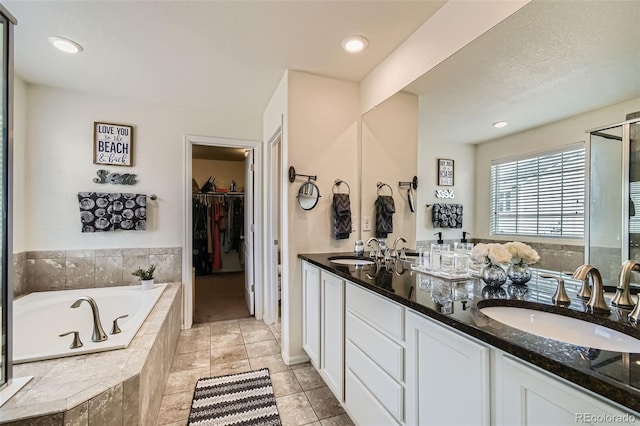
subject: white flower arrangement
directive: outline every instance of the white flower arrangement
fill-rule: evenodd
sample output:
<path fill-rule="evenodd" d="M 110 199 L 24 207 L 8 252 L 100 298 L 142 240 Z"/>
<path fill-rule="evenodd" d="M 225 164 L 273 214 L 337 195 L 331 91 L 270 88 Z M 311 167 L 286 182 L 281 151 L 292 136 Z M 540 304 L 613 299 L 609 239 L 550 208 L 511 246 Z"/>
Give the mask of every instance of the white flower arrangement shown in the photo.
<path fill-rule="evenodd" d="M 494 243 L 483 244 L 485 243 L 479 243 L 474 246 L 471 252 L 471 259 L 477 262 L 483 262 L 486 264 L 494 263 L 495 264 L 506 264 L 511 261 L 512 255 L 510 251 L 502 244 Z"/>
<path fill-rule="evenodd" d="M 524 243 L 520 242 L 510 242 L 505 244 L 505 246 L 512 256 L 513 264 L 520 264 L 525 263 L 529 265 L 533 264 L 539 261 L 540 257 L 536 251 L 528 245 Z"/>

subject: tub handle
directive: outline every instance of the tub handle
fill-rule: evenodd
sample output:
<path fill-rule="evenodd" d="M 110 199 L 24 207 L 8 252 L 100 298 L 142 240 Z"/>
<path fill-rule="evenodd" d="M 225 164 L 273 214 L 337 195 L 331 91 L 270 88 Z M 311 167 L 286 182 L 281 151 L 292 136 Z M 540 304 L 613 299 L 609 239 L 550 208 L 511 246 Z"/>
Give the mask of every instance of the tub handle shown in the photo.
<path fill-rule="evenodd" d="M 120 319 L 128 317 L 128 314 L 126 314 L 118 317 L 113 320 L 113 325 L 110 333 L 111 335 L 118 334 L 122 331 L 118 325 L 117 321 Z"/>
<path fill-rule="evenodd" d="M 70 344 L 70 349 L 74 349 L 79 348 L 83 346 L 83 344 L 79 337 L 79 332 L 77 331 L 72 331 L 62 334 L 60 334 L 59 337 L 63 337 L 73 333 L 74 337 L 71 346 Z"/>

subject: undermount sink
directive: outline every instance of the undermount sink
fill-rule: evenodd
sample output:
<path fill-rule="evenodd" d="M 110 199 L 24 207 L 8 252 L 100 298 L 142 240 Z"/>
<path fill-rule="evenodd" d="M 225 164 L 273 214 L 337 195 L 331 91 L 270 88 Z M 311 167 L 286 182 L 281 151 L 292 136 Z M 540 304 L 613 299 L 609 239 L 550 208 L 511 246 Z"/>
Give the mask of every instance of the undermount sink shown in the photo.
<path fill-rule="evenodd" d="M 483 314 L 497 321 L 517 329 L 546 338 L 589 348 L 619 352 L 640 353 L 640 340 L 634 338 L 625 334 L 601 325 L 558 314 L 524 308 L 500 306 L 491 306 L 479 309 Z"/>
<path fill-rule="evenodd" d="M 371 260 L 359 258 L 351 257 L 333 257 L 328 259 L 333 263 L 344 265 L 354 265 L 358 266 L 369 265 L 373 265 L 375 262 Z"/>

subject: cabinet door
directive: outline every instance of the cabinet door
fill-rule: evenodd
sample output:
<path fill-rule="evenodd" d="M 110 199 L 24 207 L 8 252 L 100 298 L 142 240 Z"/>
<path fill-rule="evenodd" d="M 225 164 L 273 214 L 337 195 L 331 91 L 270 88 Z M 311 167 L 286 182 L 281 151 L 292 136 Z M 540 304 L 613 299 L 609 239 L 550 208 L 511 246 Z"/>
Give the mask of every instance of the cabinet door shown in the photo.
<path fill-rule="evenodd" d="M 406 323 L 407 338 L 406 391 L 406 425 L 488 425 L 490 421 L 490 382 L 489 378 L 490 352 L 489 348 L 448 329 L 421 315 L 408 311 Z"/>
<path fill-rule="evenodd" d="M 533 426 L 591 424 L 605 425 L 612 424 L 635 424 L 640 417 L 637 413 L 626 413 L 617 407 L 572 386 L 564 382 L 560 379 L 539 371 L 521 362 L 498 353 L 496 357 L 495 379 L 496 393 L 496 423 L 500 424 Z"/>
<path fill-rule="evenodd" d="M 321 285 L 322 299 L 321 308 L 322 312 L 321 317 L 322 326 L 321 331 L 321 355 L 320 372 L 328 386 L 339 401 L 344 401 L 344 280 L 332 274 L 321 270 Z"/>
<path fill-rule="evenodd" d="M 302 279 L 303 321 L 303 348 L 309 356 L 313 364 L 318 368 L 320 367 L 320 347 L 321 313 L 320 308 L 321 304 L 320 289 L 320 269 L 308 263 L 303 261 L 302 266 Z"/>

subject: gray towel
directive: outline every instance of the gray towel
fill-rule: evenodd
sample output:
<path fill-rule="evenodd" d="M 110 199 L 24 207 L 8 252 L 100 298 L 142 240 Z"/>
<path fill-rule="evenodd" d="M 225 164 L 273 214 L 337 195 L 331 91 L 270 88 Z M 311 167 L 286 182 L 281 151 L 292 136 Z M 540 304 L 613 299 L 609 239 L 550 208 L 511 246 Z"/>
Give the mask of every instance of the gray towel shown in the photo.
<path fill-rule="evenodd" d="M 394 201 L 392 196 L 380 195 L 376 200 L 375 204 L 376 208 L 376 238 L 386 238 L 388 234 L 393 232 L 393 222 L 392 217 L 395 212 L 395 208 Z"/>
<path fill-rule="evenodd" d="M 82 232 L 103 232 L 117 230 L 146 230 L 146 195 L 142 194 L 122 193 L 111 193 L 81 192 L 77 194 L 79 203 Z"/>
<path fill-rule="evenodd" d="M 462 228 L 463 210 L 462 204 L 439 204 L 437 203 L 432 206 L 432 220 L 434 228 Z"/>
<path fill-rule="evenodd" d="M 332 206 L 334 222 L 334 234 L 336 239 L 349 239 L 352 228 L 350 205 L 350 199 L 349 194 L 338 193 L 333 195 L 333 204 Z"/>

